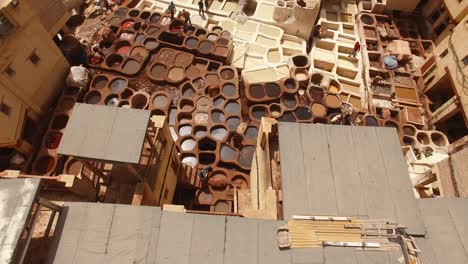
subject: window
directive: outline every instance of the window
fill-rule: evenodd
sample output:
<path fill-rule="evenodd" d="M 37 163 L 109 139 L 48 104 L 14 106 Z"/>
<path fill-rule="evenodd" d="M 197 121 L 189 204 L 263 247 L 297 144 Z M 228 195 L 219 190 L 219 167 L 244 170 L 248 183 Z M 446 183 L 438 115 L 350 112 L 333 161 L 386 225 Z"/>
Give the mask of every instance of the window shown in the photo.
<path fill-rule="evenodd" d="M 9 65 L 5 68 L 4 73 L 10 77 L 14 77 L 16 73 L 16 71 L 10 66 L 12 65 Z"/>
<path fill-rule="evenodd" d="M 2 113 L 8 116 L 9 116 L 11 111 L 11 107 L 6 104 L 7 103 L 1 102 L 0 103 L 0 113 Z"/>
<path fill-rule="evenodd" d="M 448 53 L 448 49 L 445 49 L 440 55 L 441 58 L 444 58 Z"/>
<path fill-rule="evenodd" d="M 29 59 L 30 60 L 32 64 L 36 65 L 40 62 L 40 58 L 37 54 L 35 49 L 30 56 Z"/>
<path fill-rule="evenodd" d="M 14 30 L 14 26 L 11 23 L 5 16 L 1 15 L 0 16 L 0 38 L 2 38 L 6 36 L 11 32 Z"/>
<path fill-rule="evenodd" d="M 465 68 L 468 64 L 468 55 L 466 56 L 462 59 L 462 61 Z"/>

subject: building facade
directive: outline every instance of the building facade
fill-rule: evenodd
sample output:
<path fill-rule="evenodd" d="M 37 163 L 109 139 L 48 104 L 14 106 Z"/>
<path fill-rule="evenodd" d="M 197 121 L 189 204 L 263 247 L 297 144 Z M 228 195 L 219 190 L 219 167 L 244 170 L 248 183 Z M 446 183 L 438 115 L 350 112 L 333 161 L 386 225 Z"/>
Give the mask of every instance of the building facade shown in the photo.
<path fill-rule="evenodd" d="M 53 3 L 59 7 L 61 2 L 50 0 L 40 1 L 30 0 L 26 1 L 10 0 L 2 0 L 0 4 L 0 47 L 1 51 L 0 57 L 0 148 L 12 148 L 24 154 L 31 153 L 31 142 L 24 141 L 25 127 L 32 128 L 29 134 L 35 133 L 34 125 L 42 115 L 46 113 L 51 102 L 62 86 L 69 68 L 68 62 L 52 39 L 70 16 L 70 13 L 61 8 L 51 8 L 46 12 L 37 12 L 34 7 L 38 2 L 45 7 L 50 7 L 49 3 Z"/>

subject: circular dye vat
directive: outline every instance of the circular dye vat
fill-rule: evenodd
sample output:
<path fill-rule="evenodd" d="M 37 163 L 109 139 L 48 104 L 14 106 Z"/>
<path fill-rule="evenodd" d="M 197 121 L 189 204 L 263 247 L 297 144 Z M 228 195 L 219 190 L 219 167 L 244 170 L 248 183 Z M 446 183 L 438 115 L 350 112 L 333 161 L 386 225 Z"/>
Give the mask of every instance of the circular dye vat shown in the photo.
<path fill-rule="evenodd" d="M 219 38 L 218 37 L 216 34 L 211 34 L 213 33 L 207 35 L 207 39 L 214 42 L 215 41 Z"/>
<path fill-rule="evenodd" d="M 220 150 L 221 160 L 226 161 L 234 161 L 236 158 L 237 153 L 236 150 L 227 145 L 223 145 Z"/>
<path fill-rule="evenodd" d="M 52 122 L 51 128 L 56 130 L 60 130 L 66 127 L 66 126 L 68 122 L 69 118 L 67 115 L 63 114 L 55 117 L 54 118 Z"/>
<path fill-rule="evenodd" d="M 220 46 L 216 47 L 214 54 L 215 53 L 216 55 L 223 56 L 227 55 L 228 49 L 228 48 Z"/>
<path fill-rule="evenodd" d="M 198 45 L 198 39 L 191 37 L 187 38 L 187 39 L 185 43 L 188 48 L 192 49 L 197 47 Z"/>
<path fill-rule="evenodd" d="M 297 99 L 295 96 L 291 95 L 287 95 L 282 98 L 282 104 L 288 109 L 292 109 L 296 108 L 297 104 L 298 104 Z"/>
<path fill-rule="evenodd" d="M 192 58 L 189 54 L 185 53 L 180 53 L 176 55 L 175 58 L 174 64 L 177 66 L 184 67 L 184 68 L 188 67 L 191 63 L 192 62 Z"/>
<path fill-rule="evenodd" d="M 195 127 L 195 134 L 196 138 L 201 138 L 207 135 L 207 132 L 205 127 L 201 127 L 201 126 L 199 127 Z"/>
<path fill-rule="evenodd" d="M 241 123 L 241 119 L 238 117 L 231 117 L 227 119 L 226 124 L 229 129 L 233 131 L 235 131 L 240 124 Z"/>
<path fill-rule="evenodd" d="M 216 123 L 223 123 L 225 120 L 225 116 L 223 112 L 222 114 L 222 112 L 218 110 L 214 110 L 213 112 L 212 110 L 211 117 L 212 121 Z"/>
<path fill-rule="evenodd" d="M 145 19 L 149 18 L 149 17 L 151 13 L 147 11 L 145 11 L 141 13 L 140 16 L 141 19 Z"/>
<path fill-rule="evenodd" d="M 378 121 L 374 116 L 370 115 L 366 115 L 364 119 L 365 125 L 368 126 L 378 126 Z"/>
<path fill-rule="evenodd" d="M 265 91 L 263 85 L 258 84 L 254 84 L 249 86 L 249 93 L 251 97 L 256 99 L 260 99 L 265 97 Z"/>
<path fill-rule="evenodd" d="M 246 189 L 248 188 L 248 184 L 246 178 L 242 176 L 238 175 L 232 178 L 230 184 L 237 187 L 237 189 Z"/>
<path fill-rule="evenodd" d="M 214 48 L 214 44 L 212 42 L 208 41 L 202 41 L 199 46 L 199 50 L 201 53 L 208 54 L 213 52 Z"/>
<path fill-rule="evenodd" d="M 155 96 L 152 102 L 154 107 L 162 108 L 166 107 L 168 105 L 169 101 L 168 97 L 166 95 L 160 94 Z"/>
<path fill-rule="evenodd" d="M 144 42 L 143 44 L 147 49 L 152 50 L 156 48 L 157 48 L 158 44 L 156 40 L 157 39 L 151 38 L 147 38 Z"/>
<path fill-rule="evenodd" d="M 184 125 L 180 127 L 179 128 L 179 135 L 182 136 L 190 135 L 192 132 L 192 127 L 189 125 Z"/>
<path fill-rule="evenodd" d="M 150 20 L 151 23 L 155 23 L 159 21 L 161 17 L 162 16 L 158 13 L 153 13 L 155 14 L 151 15 Z"/>
<path fill-rule="evenodd" d="M 133 94 L 134 93 L 133 90 L 129 89 L 125 89 L 121 94 L 121 98 L 123 99 L 127 99 L 131 97 Z"/>
<path fill-rule="evenodd" d="M 218 76 L 215 74 L 207 74 L 205 77 L 207 85 L 208 84 L 216 84 L 218 81 Z"/>
<path fill-rule="evenodd" d="M 146 30 L 147 35 L 153 35 L 157 33 L 160 29 L 161 28 L 157 27 L 152 26 L 150 27 Z"/>
<path fill-rule="evenodd" d="M 271 104 L 270 107 L 270 112 L 271 116 L 275 118 L 279 118 L 282 114 L 282 109 L 280 105 L 276 104 Z"/>
<path fill-rule="evenodd" d="M 328 89 L 328 92 L 336 94 L 340 92 L 340 85 L 335 81 L 331 81 L 330 85 Z"/>
<path fill-rule="evenodd" d="M 234 84 L 230 83 L 227 83 L 222 86 L 222 92 L 225 96 L 232 97 L 236 95 L 236 86 Z"/>
<path fill-rule="evenodd" d="M 111 81 L 109 87 L 112 92 L 112 93 L 116 93 L 116 94 L 121 92 L 125 89 L 127 85 L 127 81 L 125 79 L 121 78 L 116 78 Z"/>
<path fill-rule="evenodd" d="M 196 141 L 190 138 L 186 139 L 181 143 L 181 149 L 184 151 L 190 151 L 194 149 L 196 144 Z"/>
<path fill-rule="evenodd" d="M 258 135 L 258 128 L 251 126 L 249 126 L 246 131 L 245 134 L 245 138 L 248 140 L 256 140 Z"/>
<path fill-rule="evenodd" d="M 251 167 L 252 159 L 254 154 L 255 148 L 254 146 L 246 146 L 244 147 L 243 147 L 239 154 L 239 159 L 238 161 L 240 165 L 246 168 L 250 168 Z"/>
<path fill-rule="evenodd" d="M 186 155 L 188 156 L 183 156 L 182 160 L 182 164 L 184 164 L 193 168 L 197 167 L 198 161 L 196 157 L 191 155 Z"/>
<path fill-rule="evenodd" d="M 209 120 L 209 115 L 206 113 L 196 113 L 194 117 L 195 123 L 199 125 L 207 125 Z"/>
<path fill-rule="evenodd" d="M 229 44 L 229 40 L 225 38 L 220 38 L 215 42 L 219 45 L 223 45 L 225 46 Z"/>
<path fill-rule="evenodd" d="M 132 10 L 129 12 L 129 16 L 133 17 L 137 17 L 140 13 L 140 11 L 138 10 L 134 10 L 136 9 Z"/>
<path fill-rule="evenodd" d="M 226 30 L 222 32 L 221 35 L 223 38 L 227 39 L 231 38 L 232 35 L 231 34 L 229 31 Z"/>
<path fill-rule="evenodd" d="M 340 98 L 338 95 L 332 94 L 327 94 L 324 98 L 324 102 L 327 107 L 331 108 L 335 108 L 335 109 L 340 107 L 342 103 Z"/>
<path fill-rule="evenodd" d="M 198 149 L 201 151 L 212 151 L 216 150 L 217 144 L 215 141 L 209 138 L 206 137 L 200 140 L 199 139 L 198 145 Z"/>
<path fill-rule="evenodd" d="M 106 59 L 106 65 L 111 68 L 117 67 L 122 64 L 123 60 L 123 57 L 117 54 L 110 54 Z"/>
<path fill-rule="evenodd" d="M 179 82 L 183 80 L 184 80 L 185 76 L 185 72 L 183 68 L 178 67 L 174 67 L 170 69 L 168 73 L 168 79 L 169 79 L 174 82 Z"/>
<path fill-rule="evenodd" d="M 119 99 L 117 95 L 110 95 L 105 99 L 105 103 L 107 106 L 116 107 L 119 105 Z"/>
<path fill-rule="evenodd" d="M 144 47 L 137 47 L 133 48 L 130 54 L 133 56 L 137 57 L 144 58 L 148 55 L 148 52 L 146 48 Z"/>
<path fill-rule="evenodd" d="M 279 120 L 283 122 L 296 122 L 296 118 L 294 116 L 291 112 L 284 112 L 282 117 Z"/>
<path fill-rule="evenodd" d="M 264 106 L 254 106 L 252 110 L 252 115 L 255 119 L 260 120 L 261 120 L 261 117 L 263 117 L 267 116 L 268 111 L 267 110 Z"/>
<path fill-rule="evenodd" d="M 214 190 L 218 191 L 222 191 L 226 189 L 228 185 L 228 181 L 227 177 L 225 173 L 221 171 L 216 171 L 212 173 L 208 181 L 208 183 L 212 188 Z"/>
<path fill-rule="evenodd" d="M 54 149 L 58 148 L 59 145 L 62 137 L 64 135 L 60 132 L 54 131 L 52 132 L 50 132 L 46 137 L 46 147 L 49 149 Z"/>
<path fill-rule="evenodd" d="M 406 125 L 403 126 L 403 133 L 406 135 L 410 136 L 414 136 L 416 133 L 416 128 L 414 126 L 406 124 Z"/>
<path fill-rule="evenodd" d="M 131 104 L 132 108 L 137 109 L 143 109 L 147 107 L 148 102 L 148 98 L 145 94 L 139 93 L 135 94 L 131 97 Z"/>
<path fill-rule="evenodd" d="M 235 74 L 233 70 L 229 68 L 228 68 L 221 70 L 220 74 L 222 79 L 225 80 L 230 80 L 234 78 Z"/>
<path fill-rule="evenodd" d="M 312 114 L 309 108 L 304 106 L 299 106 L 295 111 L 296 116 L 298 120 L 308 120 L 312 118 Z"/>
<path fill-rule="evenodd" d="M 303 55 L 295 55 L 297 56 L 293 56 L 292 59 L 293 64 L 297 67 L 306 67 L 308 65 L 309 61 L 308 57 Z"/>
<path fill-rule="evenodd" d="M 211 130 L 211 136 L 216 139 L 220 141 L 224 140 L 227 136 L 228 133 L 226 128 L 222 127 L 216 127 Z"/>
<path fill-rule="evenodd" d="M 142 34 L 138 34 L 135 39 L 134 42 L 138 44 L 141 44 L 143 41 L 145 37 L 146 36 Z"/>
<path fill-rule="evenodd" d="M 34 174 L 40 175 L 44 175 L 49 173 L 53 171 L 56 165 L 56 160 L 54 157 L 50 156 L 42 156 L 36 160 L 35 165 L 33 170 L 34 172 Z"/>
<path fill-rule="evenodd" d="M 156 64 L 151 68 L 150 73 L 153 78 L 158 80 L 162 80 L 165 78 L 167 69 L 165 65 L 160 64 Z"/>
<path fill-rule="evenodd" d="M 140 68 L 140 63 L 137 61 L 132 59 L 128 59 L 124 64 L 122 69 L 124 73 L 129 74 L 134 74 L 138 73 L 138 72 Z"/>
<path fill-rule="evenodd" d="M 179 101 L 179 106 L 182 111 L 192 111 L 194 109 L 194 105 L 193 101 L 185 99 L 183 99 Z"/>
<path fill-rule="evenodd" d="M 368 15 L 362 15 L 360 19 L 364 24 L 369 25 L 373 25 L 375 22 L 374 18 Z"/>
<path fill-rule="evenodd" d="M 275 98 L 281 95 L 281 90 L 280 86 L 276 83 L 266 83 L 265 86 L 266 95 L 269 97 Z"/>
<path fill-rule="evenodd" d="M 86 95 L 85 100 L 85 102 L 88 104 L 96 104 L 100 102 L 101 98 L 101 94 L 97 91 L 91 91 Z"/>
<path fill-rule="evenodd" d="M 437 146 L 442 147 L 446 147 L 448 144 L 446 137 L 441 133 L 439 132 L 432 132 L 431 135 L 431 141 Z"/>
<path fill-rule="evenodd" d="M 325 117 L 327 112 L 327 108 L 323 105 L 319 103 L 313 103 L 311 106 L 311 111 L 313 116 L 320 117 Z"/>
<path fill-rule="evenodd" d="M 121 28 L 124 29 L 129 29 L 133 27 L 135 23 L 134 21 L 129 19 L 130 20 L 124 20 L 121 24 Z"/>
<path fill-rule="evenodd" d="M 109 20 L 109 24 L 113 27 L 119 27 L 122 23 L 122 19 L 123 18 L 119 17 L 115 16 L 117 17 L 113 17 Z"/>
<path fill-rule="evenodd" d="M 293 78 L 289 78 L 284 81 L 284 86 L 285 86 L 287 90 L 295 90 L 297 88 L 297 84 L 298 84 L 296 80 Z"/>
<path fill-rule="evenodd" d="M 99 89 L 100 89 L 104 88 L 107 84 L 109 80 L 106 76 L 102 75 L 96 75 L 93 80 L 91 84 L 92 88 Z"/>
<path fill-rule="evenodd" d="M 224 98 L 220 97 L 216 98 L 213 102 L 214 106 L 217 107 L 221 107 L 224 103 L 225 102 Z"/>
<path fill-rule="evenodd" d="M 225 112 L 229 115 L 231 115 L 236 114 L 240 112 L 240 104 L 234 101 L 229 101 L 225 106 Z"/>
<path fill-rule="evenodd" d="M 190 84 L 186 84 L 182 89 L 182 96 L 187 97 L 191 97 L 194 93 L 195 95 L 195 90 Z"/>
<path fill-rule="evenodd" d="M 116 50 L 117 53 L 122 55 L 126 55 L 130 53 L 130 51 L 131 47 L 128 45 L 123 45 L 119 47 Z"/>

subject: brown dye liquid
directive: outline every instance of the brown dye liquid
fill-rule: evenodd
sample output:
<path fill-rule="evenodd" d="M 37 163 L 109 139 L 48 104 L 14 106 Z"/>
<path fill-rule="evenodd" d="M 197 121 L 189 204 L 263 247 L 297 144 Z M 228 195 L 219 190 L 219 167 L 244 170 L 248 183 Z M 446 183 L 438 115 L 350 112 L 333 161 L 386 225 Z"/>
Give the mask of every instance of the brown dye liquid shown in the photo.
<path fill-rule="evenodd" d="M 279 96 L 281 93 L 281 89 L 279 85 L 275 83 L 267 83 L 265 86 L 266 94 L 267 96 L 275 98 Z"/>
<path fill-rule="evenodd" d="M 235 74 L 233 70 L 231 69 L 223 69 L 221 72 L 221 78 L 225 80 L 230 80 L 234 78 Z"/>
<path fill-rule="evenodd" d="M 122 92 L 125 88 L 127 83 L 125 79 L 118 78 L 113 80 L 112 80 L 109 86 L 110 86 L 110 90 L 114 93 L 118 93 Z"/>
<path fill-rule="evenodd" d="M 225 56 L 227 54 L 228 50 L 228 48 L 224 47 L 217 46 L 219 47 L 216 48 L 214 53 L 217 55 L 221 56 Z"/>
<path fill-rule="evenodd" d="M 138 57 L 143 58 L 147 56 L 147 52 L 146 48 L 142 47 L 136 47 L 132 50 L 131 55 L 134 56 Z"/>
<path fill-rule="evenodd" d="M 217 75 L 213 74 L 208 74 L 207 76 L 206 74 L 205 80 L 206 78 L 206 83 L 209 84 L 216 84 L 218 82 L 218 78 Z"/>
<path fill-rule="evenodd" d="M 140 64 L 135 60 L 127 60 L 123 66 L 123 72 L 127 73 L 128 74 L 133 74 L 138 72 L 140 68 Z"/>
<path fill-rule="evenodd" d="M 230 160 L 234 160 L 236 156 L 236 150 L 226 145 L 223 145 L 221 148 L 221 159 L 226 161 Z"/>
<path fill-rule="evenodd" d="M 327 111 L 326 107 L 321 104 L 315 103 L 311 106 L 312 115 L 313 114 L 315 116 L 323 117 L 325 116 Z"/>
<path fill-rule="evenodd" d="M 226 104 L 225 108 L 225 112 L 230 115 L 235 114 L 240 112 L 240 105 L 238 103 L 234 102 L 228 102 L 230 103 Z"/>
<path fill-rule="evenodd" d="M 232 117 L 227 120 L 226 124 L 229 128 L 230 129 L 234 131 L 235 131 L 240 124 L 241 122 L 240 118 L 236 117 Z"/>
<path fill-rule="evenodd" d="M 153 78 L 158 79 L 164 79 L 166 72 L 166 66 L 159 64 L 154 65 L 150 71 L 150 72 L 153 77 Z"/>
<path fill-rule="evenodd" d="M 295 112 L 298 119 L 301 120 L 307 120 L 313 117 L 312 116 L 310 109 L 304 106 L 301 106 L 297 108 Z"/>
<path fill-rule="evenodd" d="M 221 123 L 225 121 L 225 117 L 223 113 L 221 112 L 216 111 L 211 114 L 212 121 L 216 123 Z"/>
<path fill-rule="evenodd" d="M 185 72 L 182 68 L 176 67 L 170 70 L 168 74 L 168 78 L 174 81 L 180 81 L 184 79 L 185 77 Z"/>
<path fill-rule="evenodd" d="M 339 96 L 335 95 L 326 95 L 324 102 L 325 102 L 326 106 L 332 108 L 336 108 L 340 107 L 341 103 Z"/>
<path fill-rule="evenodd" d="M 236 89 L 235 85 L 229 83 L 224 85 L 223 85 L 222 89 L 222 93 L 227 96 L 231 97 L 236 95 Z"/>
<path fill-rule="evenodd" d="M 249 88 L 249 92 L 250 96 L 257 99 L 261 99 L 261 98 L 265 97 L 265 93 L 264 88 L 262 85 L 254 84 L 256 85 L 251 85 Z"/>

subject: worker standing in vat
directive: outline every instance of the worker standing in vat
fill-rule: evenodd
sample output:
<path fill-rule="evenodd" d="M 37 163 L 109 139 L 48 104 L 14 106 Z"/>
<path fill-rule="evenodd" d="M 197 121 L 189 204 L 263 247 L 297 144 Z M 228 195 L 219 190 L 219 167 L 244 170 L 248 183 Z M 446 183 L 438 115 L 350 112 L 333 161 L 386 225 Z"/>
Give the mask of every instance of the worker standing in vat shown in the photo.
<path fill-rule="evenodd" d="M 188 23 L 191 27 L 192 25 L 190 17 L 190 13 L 184 9 L 183 8 L 182 15 L 184 19 L 184 26 L 187 26 Z"/>
<path fill-rule="evenodd" d="M 169 13 L 170 11 L 171 19 L 172 20 L 176 19 L 175 18 L 175 14 L 176 8 L 173 2 L 174 1 L 171 1 L 168 7 Z"/>
<path fill-rule="evenodd" d="M 203 181 L 201 182 L 206 182 L 208 179 L 213 169 L 212 170 L 211 164 L 201 170 L 198 174 L 198 177 Z"/>
<path fill-rule="evenodd" d="M 199 15 L 203 15 L 204 17 L 204 7 L 203 0 L 199 0 L 198 2 L 199 10 Z"/>
<path fill-rule="evenodd" d="M 361 47 L 360 43 L 358 42 L 360 41 L 356 41 L 355 46 L 354 44 L 353 52 L 348 56 L 351 57 L 356 57 L 357 53 L 360 51 Z"/>

